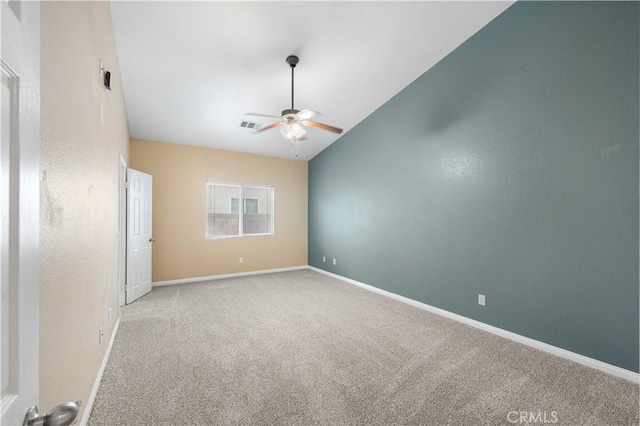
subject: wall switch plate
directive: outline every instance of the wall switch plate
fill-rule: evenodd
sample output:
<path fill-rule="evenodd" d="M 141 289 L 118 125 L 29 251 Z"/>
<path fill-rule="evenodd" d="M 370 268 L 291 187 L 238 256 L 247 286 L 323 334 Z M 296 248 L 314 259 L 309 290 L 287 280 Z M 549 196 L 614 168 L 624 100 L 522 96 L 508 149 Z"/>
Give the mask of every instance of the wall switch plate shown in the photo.
<path fill-rule="evenodd" d="M 103 328 L 104 327 L 100 327 L 99 330 L 99 344 L 103 343 L 102 342 L 102 339 L 104 335 Z"/>
<path fill-rule="evenodd" d="M 333 258 L 333 265 L 337 265 L 337 262 L 335 258 Z"/>
<path fill-rule="evenodd" d="M 244 263 L 244 258 L 242 257 L 239 258 L 239 263 L 242 264 Z"/>
<path fill-rule="evenodd" d="M 486 296 L 482 294 L 478 294 L 478 304 L 482 306 L 486 306 Z"/>
<path fill-rule="evenodd" d="M 326 262 L 326 256 L 323 256 L 322 259 L 323 262 Z"/>

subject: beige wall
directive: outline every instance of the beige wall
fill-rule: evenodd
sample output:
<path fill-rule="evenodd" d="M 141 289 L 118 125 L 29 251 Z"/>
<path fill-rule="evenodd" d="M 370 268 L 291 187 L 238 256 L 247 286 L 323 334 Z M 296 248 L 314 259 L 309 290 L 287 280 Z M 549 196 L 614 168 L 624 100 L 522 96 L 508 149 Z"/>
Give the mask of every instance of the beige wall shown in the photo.
<path fill-rule="evenodd" d="M 117 199 L 119 155 L 128 156 L 128 129 L 108 2 L 41 2 L 41 154 L 40 279 L 40 411 L 44 412 L 63 400 L 84 400 L 84 410 L 118 316 Z M 99 59 L 112 74 L 112 91 L 105 90 L 99 72 Z M 98 344 L 98 330 L 102 325 L 104 329 L 103 343 Z M 107 318 L 108 307 L 112 308 L 112 321 Z"/>
<path fill-rule="evenodd" d="M 165 143 L 132 139 L 130 167 L 153 175 L 153 234 L 157 241 L 153 247 L 153 282 L 303 265 L 307 265 L 307 163 L 305 162 Z M 209 182 L 273 185 L 275 189 L 275 236 L 266 236 L 220 239 L 205 239 L 206 209 L 206 184 Z M 239 257 L 244 257 L 244 264 L 239 263 Z"/>

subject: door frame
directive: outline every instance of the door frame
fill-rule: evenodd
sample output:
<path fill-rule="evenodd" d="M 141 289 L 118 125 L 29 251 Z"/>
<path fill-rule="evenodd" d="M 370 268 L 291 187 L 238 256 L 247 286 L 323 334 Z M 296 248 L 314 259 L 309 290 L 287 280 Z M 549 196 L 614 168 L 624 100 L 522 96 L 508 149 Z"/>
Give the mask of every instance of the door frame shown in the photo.
<path fill-rule="evenodd" d="M 8 390 L 0 402 L 0 424 L 21 424 L 29 407 L 38 403 L 39 395 L 39 242 L 40 204 L 40 62 L 40 4 L 36 2 L 13 2 L 1 1 L 2 36 L 1 73 L 11 94 L 1 102 L 17 102 L 9 105 L 9 148 L 8 159 L 9 185 L 2 190 L 8 209 L 8 233 L 9 255 L 7 284 L 10 290 L 9 303 L 12 309 L 0 316 L 8 319 L 9 365 L 5 364 L 5 373 L 9 373 Z M 46 182 L 46 174 L 43 170 L 42 181 Z"/>
<path fill-rule="evenodd" d="M 126 268 L 127 256 L 127 167 L 127 163 L 121 154 L 120 156 L 118 194 L 118 216 L 119 220 L 118 229 L 118 253 L 119 277 L 118 281 L 119 285 L 119 306 L 124 306 L 126 301 L 126 292 L 125 294 L 127 272 Z"/>

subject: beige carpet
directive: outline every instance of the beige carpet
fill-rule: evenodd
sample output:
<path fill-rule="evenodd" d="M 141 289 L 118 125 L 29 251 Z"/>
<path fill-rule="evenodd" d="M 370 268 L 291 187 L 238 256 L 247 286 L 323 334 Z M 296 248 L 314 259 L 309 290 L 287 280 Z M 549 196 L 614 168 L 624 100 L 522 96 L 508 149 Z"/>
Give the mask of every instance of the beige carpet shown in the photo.
<path fill-rule="evenodd" d="M 639 424 L 637 385 L 478 330 L 308 270 L 155 288 L 150 294 L 123 309 L 120 327 L 89 421 L 90 425 L 286 425 L 290 424 L 367 425 L 371 424 L 484 425 L 535 423 L 585 425 Z"/>

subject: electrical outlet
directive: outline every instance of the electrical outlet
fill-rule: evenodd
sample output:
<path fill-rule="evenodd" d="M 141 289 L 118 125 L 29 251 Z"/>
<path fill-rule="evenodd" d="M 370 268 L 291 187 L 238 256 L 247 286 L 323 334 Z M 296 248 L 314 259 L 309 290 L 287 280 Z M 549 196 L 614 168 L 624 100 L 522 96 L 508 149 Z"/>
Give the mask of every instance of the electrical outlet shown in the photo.
<path fill-rule="evenodd" d="M 103 327 L 100 327 L 99 330 L 99 344 L 103 343 L 102 342 L 103 336 L 104 336 Z"/>
<path fill-rule="evenodd" d="M 335 258 L 333 258 L 333 265 L 337 265 L 337 262 Z"/>
<path fill-rule="evenodd" d="M 323 256 L 322 259 L 323 263 L 326 262 L 326 256 Z"/>
<path fill-rule="evenodd" d="M 486 296 L 482 294 L 478 294 L 478 304 L 482 306 L 486 306 Z"/>
<path fill-rule="evenodd" d="M 244 263 L 244 258 L 242 257 L 239 258 L 239 263 L 242 264 Z"/>
<path fill-rule="evenodd" d="M 108 312 L 108 321 L 111 322 L 112 318 L 112 309 L 113 308 L 109 307 Z"/>

